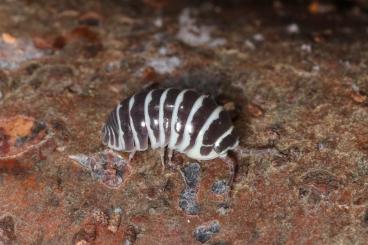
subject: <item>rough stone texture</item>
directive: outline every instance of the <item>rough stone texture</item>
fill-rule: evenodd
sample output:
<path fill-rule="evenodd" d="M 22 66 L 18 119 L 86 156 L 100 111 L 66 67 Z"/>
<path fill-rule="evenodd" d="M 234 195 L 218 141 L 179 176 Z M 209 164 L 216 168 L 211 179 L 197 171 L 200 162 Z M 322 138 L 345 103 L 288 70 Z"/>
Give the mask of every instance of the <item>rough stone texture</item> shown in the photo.
<path fill-rule="evenodd" d="M 41 158 L 31 157 L 27 159 L 27 167 L 8 168 L 6 164 L 17 164 L 2 161 L 0 168 L 0 242 L 20 244 L 122 244 L 127 241 L 136 244 L 198 244 L 194 232 L 197 227 L 216 220 L 221 228 L 209 239 L 208 244 L 363 244 L 368 240 L 368 46 L 367 39 L 368 18 L 365 1 L 349 1 L 351 6 L 334 5 L 333 1 L 311 5 L 306 1 L 297 6 L 284 4 L 280 1 L 255 5 L 242 4 L 238 1 L 184 5 L 183 1 L 80 1 L 76 0 L 56 1 L 3 0 L 0 5 L 0 115 L 2 120 L 22 115 L 44 122 L 52 133 L 55 147 Z M 73 163 L 68 155 L 96 153 L 105 150 L 100 141 L 100 130 L 107 115 L 118 101 L 145 87 L 162 87 L 166 86 L 192 87 L 213 94 L 216 100 L 230 110 L 240 135 L 242 147 L 256 148 L 272 145 L 282 154 L 251 155 L 240 159 L 229 205 L 224 203 L 224 196 L 212 192 L 213 183 L 228 178 L 228 169 L 219 159 L 201 163 L 201 176 L 196 195 L 200 210 L 197 215 L 187 215 L 179 206 L 180 195 L 185 186 L 179 171 L 168 169 L 162 171 L 159 154 L 153 151 L 138 153 L 130 164 L 131 175 L 119 189 L 110 189 L 94 179 L 88 171 Z M 109 230 L 107 220 L 111 219 L 116 208 L 123 210 L 120 224 L 114 233 Z M 176 153 L 175 162 L 183 165 L 192 161 Z"/>

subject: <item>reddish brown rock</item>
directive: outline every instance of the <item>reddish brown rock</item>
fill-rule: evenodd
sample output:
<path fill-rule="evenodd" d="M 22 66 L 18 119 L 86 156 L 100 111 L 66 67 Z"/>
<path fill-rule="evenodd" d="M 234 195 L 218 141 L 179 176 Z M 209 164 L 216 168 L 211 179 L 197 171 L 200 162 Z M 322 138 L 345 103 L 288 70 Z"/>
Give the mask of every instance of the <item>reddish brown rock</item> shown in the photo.
<path fill-rule="evenodd" d="M 186 1 L 54 1 L 41 0 L 37 1 L 0 1 L 0 243 L 26 244 L 197 244 L 206 240 L 206 244 L 365 244 L 368 239 L 368 102 L 367 37 L 367 15 L 362 1 L 352 0 L 348 6 L 337 1 L 328 1 L 335 11 L 327 11 L 323 1 L 299 1 L 297 5 L 287 1 L 275 1 L 269 5 L 258 1 L 209 1 L 188 5 Z M 100 137 L 101 128 L 109 112 L 121 100 L 147 87 L 152 88 L 168 87 L 191 88 L 210 94 L 231 113 L 243 149 L 254 149 L 254 154 L 243 154 L 238 163 L 236 178 L 228 200 L 225 182 L 229 176 L 228 168 L 220 159 L 198 162 L 200 171 L 186 183 L 178 170 L 167 168 L 162 170 L 159 153 L 153 150 L 136 153 L 126 172 L 120 170 L 117 163 L 127 160 L 127 153 L 106 153 Z M 174 163 L 183 170 L 195 161 L 175 152 Z M 93 164 L 82 166 L 74 163 L 67 156 L 83 153 Z M 187 207 L 199 207 L 194 214 L 186 213 Z M 121 213 L 112 211 L 119 206 Z"/>
<path fill-rule="evenodd" d="M 39 160 L 45 159 L 50 151 L 54 149 L 55 146 L 52 140 L 52 134 L 48 129 L 45 123 L 37 121 L 33 118 L 24 116 L 15 116 L 13 117 L 0 119 L 0 169 L 11 169 L 15 167 L 15 165 L 20 164 L 23 166 L 32 166 L 32 164 Z M 29 159 L 33 159 L 33 161 L 29 161 Z"/>

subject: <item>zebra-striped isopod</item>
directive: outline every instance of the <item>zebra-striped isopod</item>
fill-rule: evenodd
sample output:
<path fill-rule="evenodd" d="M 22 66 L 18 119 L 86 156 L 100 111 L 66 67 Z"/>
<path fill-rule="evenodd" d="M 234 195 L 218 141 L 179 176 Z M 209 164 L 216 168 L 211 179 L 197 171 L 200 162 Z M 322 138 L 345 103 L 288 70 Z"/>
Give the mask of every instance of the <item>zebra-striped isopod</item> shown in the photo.
<path fill-rule="evenodd" d="M 209 160 L 217 158 L 225 158 L 229 150 L 236 148 L 239 141 L 229 116 L 223 107 L 217 105 L 213 99 L 207 95 L 201 95 L 194 91 L 187 89 L 183 90 L 172 88 L 166 89 L 155 89 L 138 93 L 124 100 L 115 107 L 108 117 L 107 121 L 102 130 L 103 143 L 114 150 L 120 151 L 131 152 L 131 158 L 136 151 L 143 151 L 148 149 L 149 143 L 152 149 L 161 148 L 161 158 L 163 163 L 165 148 L 168 147 L 168 152 L 169 164 L 171 161 L 172 151 L 176 151 L 182 153 L 195 160 Z"/>

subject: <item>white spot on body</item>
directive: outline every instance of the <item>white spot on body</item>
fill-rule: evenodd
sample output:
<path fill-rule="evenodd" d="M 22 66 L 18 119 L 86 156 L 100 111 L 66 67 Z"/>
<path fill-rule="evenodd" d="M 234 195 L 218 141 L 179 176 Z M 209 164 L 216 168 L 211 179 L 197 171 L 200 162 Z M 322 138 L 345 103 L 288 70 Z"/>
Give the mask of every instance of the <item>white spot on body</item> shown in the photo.
<path fill-rule="evenodd" d="M 170 89 L 166 89 L 162 94 L 160 98 L 159 116 L 159 126 L 160 134 L 159 132 L 160 140 L 160 146 L 163 147 L 165 146 L 166 137 L 164 128 L 166 125 L 166 129 L 168 125 L 168 121 L 165 121 L 164 123 L 164 111 L 165 103 L 167 96 L 167 94 Z M 165 126 L 164 124 L 165 122 Z"/>
<path fill-rule="evenodd" d="M 227 136 L 232 132 L 234 127 L 233 126 L 231 127 L 222 135 L 217 139 L 214 145 L 216 147 L 218 147 L 226 136 Z"/>
<path fill-rule="evenodd" d="M 189 114 L 185 127 L 183 132 L 184 134 L 182 141 L 179 146 L 176 147 L 176 150 L 180 152 L 184 152 L 184 151 L 190 144 L 190 139 L 191 139 L 190 135 L 193 131 L 193 125 L 192 121 L 195 114 L 203 104 L 203 100 L 208 96 L 203 95 L 199 97 L 194 104 Z"/>

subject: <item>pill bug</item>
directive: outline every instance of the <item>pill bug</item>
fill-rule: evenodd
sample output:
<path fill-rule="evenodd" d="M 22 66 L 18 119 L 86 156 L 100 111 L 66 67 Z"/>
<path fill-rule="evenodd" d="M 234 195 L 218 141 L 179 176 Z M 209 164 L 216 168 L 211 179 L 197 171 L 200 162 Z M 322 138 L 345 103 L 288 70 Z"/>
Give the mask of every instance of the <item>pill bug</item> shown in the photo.
<path fill-rule="evenodd" d="M 137 151 L 143 151 L 149 148 L 149 143 L 152 149 L 161 148 L 161 160 L 164 165 L 165 153 L 166 146 L 168 150 L 168 160 L 170 165 L 173 151 L 182 153 L 195 160 L 209 160 L 217 158 L 223 159 L 226 163 L 230 163 L 229 159 L 227 155 L 229 151 L 235 149 L 238 145 L 239 141 L 229 116 L 222 106 L 218 106 L 210 96 L 199 94 L 193 90 L 187 89 L 183 90 L 174 88 L 169 88 L 165 89 L 157 89 L 140 92 L 124 100 L 115 107 L 108 117 L 106 122 L 102 129 L 103 144 L 115 150 L 120 151 L 130 152 L 129 162 Z"/>

